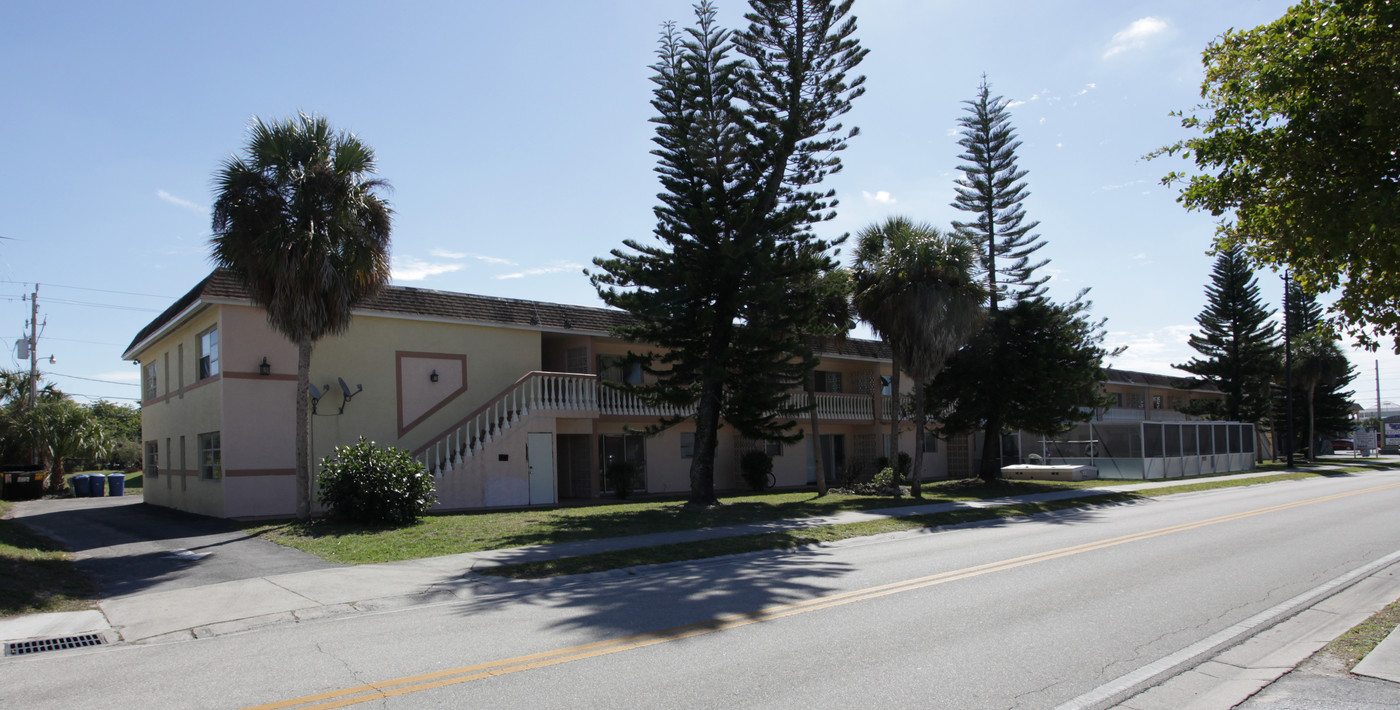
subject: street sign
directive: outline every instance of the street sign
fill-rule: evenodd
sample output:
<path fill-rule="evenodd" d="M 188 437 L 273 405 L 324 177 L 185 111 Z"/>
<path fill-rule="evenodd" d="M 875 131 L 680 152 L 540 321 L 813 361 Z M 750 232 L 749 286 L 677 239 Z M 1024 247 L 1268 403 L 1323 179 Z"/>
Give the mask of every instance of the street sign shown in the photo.
<path fill-rule="evenodd" d="M 1377 436 L 1376 432 L 1366 431 L 1355 431 L 1353 434 L 1354 448 L 1359 451 L 1366 451 L 1378 449 Z"/>

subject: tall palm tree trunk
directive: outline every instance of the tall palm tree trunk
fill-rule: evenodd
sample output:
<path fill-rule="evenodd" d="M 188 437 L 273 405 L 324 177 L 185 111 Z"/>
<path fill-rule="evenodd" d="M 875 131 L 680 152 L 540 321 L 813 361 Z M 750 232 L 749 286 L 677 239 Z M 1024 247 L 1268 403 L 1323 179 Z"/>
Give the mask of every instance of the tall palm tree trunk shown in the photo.
<path fill-rule="evenodd" d="M 808 375 L 805 383 L 809 403 L 811 407 L 809 415 L 814 454 L 813 458 L 816 474 L 818 496 L 825 496 L 828 490 L 825 478 L 819 429 L 819 417 L 817 409 L 816 389 L 815 385 L 816 371 L 812 370 Z"/>
<path fill-rule="evenodd" d="M 1315 455 L 1314 448 L 1316 439 L 1315 430 L 1315 393 L 1316 385 L 1310 385 L 1308 389 L 1308 460 L 1311 462 L 1315 461 Z"/>
<path fill-rule="evenodd" d="M 911 496 L 916 499 L 922 498 L 920 484 L 923 462 L 925 427 L 925 405 L 924 388 L 926 384 L 922 378 L 916 378 L 915 383 L 914 409 L 915 427 L 915 438 L 913 458 L 911 470 L 908 475 L 908 481 L 911 488 Z"/>
<path fill-rule="evenodd" d="M 980 478 L 988 484 L 995 484 L 999 478 L 1001 459 L 1001 420 L 999 408 L 994 406 L 984 429 L 984 443 L 980 468 Z"/>
<path fill-rule="evenodd" d="M 313 343 L 308 338 L 297 343 L 298 351 L 297 373 L 296 432 L 295 454 L 296 460 L 295 478 L 296 492 L 296 514 L 298 519 L 309 518 L 311 509 L 310 492 L 310 453 L 309 444 L 310 413 L 309 400 L 309 372 Z"/>
<path fill-rule="evenodd" d="M 891 411 L 889 464 L 895 473 L 893 494 L 895 498 L 900 497 L 899 482 L 899 424 L 901 411 L 900 390 L 900 364 L 897 354 L 892 354 L 891 397 Z"/>

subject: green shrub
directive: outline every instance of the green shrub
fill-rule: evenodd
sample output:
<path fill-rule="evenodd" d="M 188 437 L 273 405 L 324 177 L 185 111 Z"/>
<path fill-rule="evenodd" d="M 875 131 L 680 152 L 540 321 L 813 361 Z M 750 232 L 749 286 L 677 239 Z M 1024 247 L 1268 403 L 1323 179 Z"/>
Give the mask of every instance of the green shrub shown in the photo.
<path fill-rule="evenodd" d="M 755 491 L 763 491 L 768 485 L 768 476 L 773 470 L 772 458 L 763 450 L 755 449 L 746 452 L 740 459 L 740 467 L 742 475 L 747 484 Z"/>
<path fill-rule="evenodd" d="M 430 473 L 406 451 L 391 447 L 380 447 L 361 436 L 357 443 L 336 448 L 334 454 L 323 460 L 318 478 L 320 502 L 332 515 L 358 523 L 399 525 L 413 523 L 427 511 L 436 500 L 434 483 Z"/>
<path fill-rule="evenodd" d="M 907 480 L 909 472 L 912 466 L 912 457 L 908 452 L 902 451 L 898 451 L 898 473 L 901 480 Z"/>
<path fill-rule="evenodd" d="M 893 469 L 889 467 L 885 467 L 871 479 L 870 485 L 879 490 L 883 490 L 892 489 L 897 483 Z"/>
<path fill-rule="evenodd" d="M 607 475 L 616 496 L 620 500 L 628 498 L 634 487 L 637 474 L 637 468 L 633 463 L 623 460 L 618 460 L 609 464 L 607 468 Z"/>

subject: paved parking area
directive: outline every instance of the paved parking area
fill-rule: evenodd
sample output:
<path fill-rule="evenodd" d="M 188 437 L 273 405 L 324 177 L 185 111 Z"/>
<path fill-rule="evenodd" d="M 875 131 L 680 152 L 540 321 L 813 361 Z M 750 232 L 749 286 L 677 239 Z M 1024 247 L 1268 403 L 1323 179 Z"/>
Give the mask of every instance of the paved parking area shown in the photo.
<path fill-rule="evenodd" d="M 303 552 L 248 535 L 229 521 L 184 513 L 144 503 L 139 496 L 37 500 L 15 503 L 10 518 L 61 543 L 74 553 L 76 564 L 93 579 L 102 598 L 108 599 L 149 592 L 188 588 L 238 580 L 341 566 Z"/>

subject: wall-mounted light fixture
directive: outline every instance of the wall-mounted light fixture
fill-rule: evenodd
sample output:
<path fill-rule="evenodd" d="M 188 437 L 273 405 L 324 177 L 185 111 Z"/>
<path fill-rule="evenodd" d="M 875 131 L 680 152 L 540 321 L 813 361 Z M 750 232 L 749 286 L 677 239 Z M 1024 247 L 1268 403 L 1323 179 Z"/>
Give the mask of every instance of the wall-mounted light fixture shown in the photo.
<path fill-rule="evenodd" d="M 259 373 L 262 376 L 266 376 L 270 375 L 270 365 L 268 362 L 266 357 L 264 356 L 261 362 L 258 367 Z"/>
<path fill-rule="evenodd" d="M 439 381 L 439 376 L 435 369 L 430 373 L 430 381 L 435 383 Z"/>

